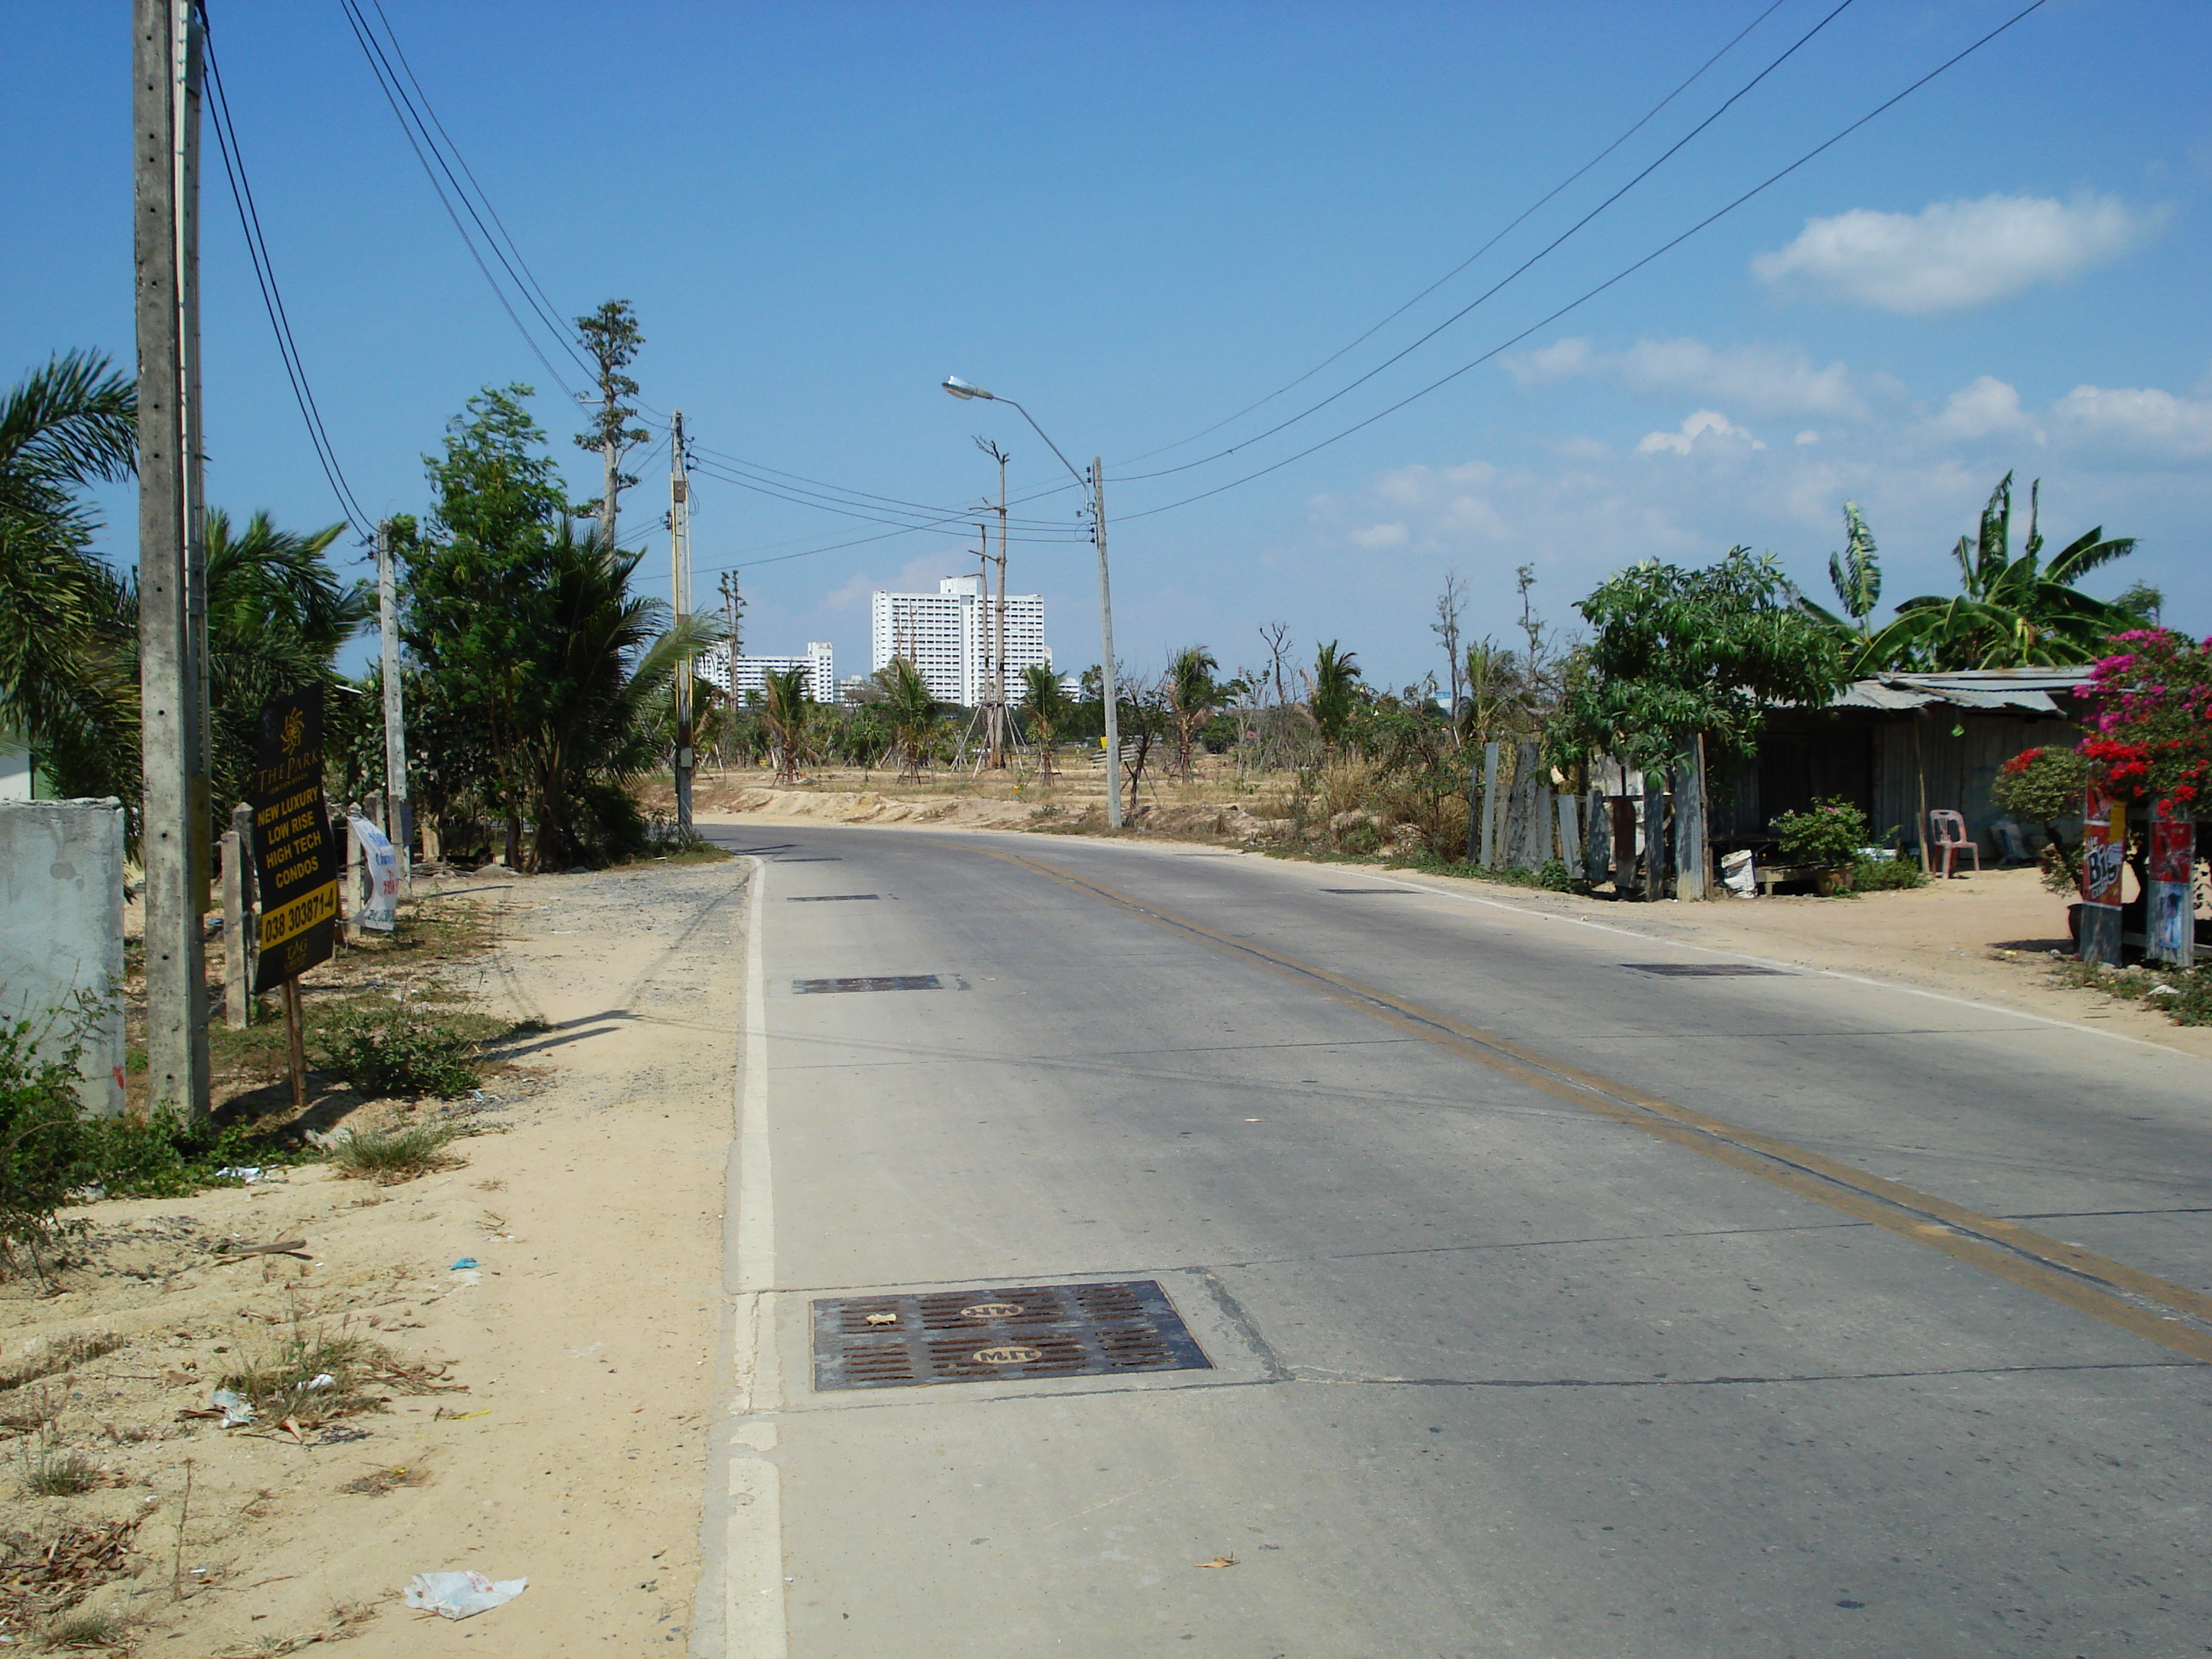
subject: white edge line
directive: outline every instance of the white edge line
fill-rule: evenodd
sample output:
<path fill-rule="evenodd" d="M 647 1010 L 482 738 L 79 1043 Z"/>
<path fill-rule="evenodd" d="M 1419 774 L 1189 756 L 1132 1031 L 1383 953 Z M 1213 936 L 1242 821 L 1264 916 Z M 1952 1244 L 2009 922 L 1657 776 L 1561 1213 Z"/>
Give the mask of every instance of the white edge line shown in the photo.
<path fill-rule="evenodd" d="M 736 1304 L 732 1311 L 732 1401 L 722 1572 L 724 1659 L 787 1659 L 788 1639 L 784 1589 L 781 1470 L 767 1455 L 777 1443 L 776 1423 L 757 1414 L 777 1410 L 781 1395 L 773 1286 L 775 1268 L 772 1172 L 770 1164 L 763 949 L 765 864 L 753 857 L 745 921 L 744 1038 L 737 1099 L 738 1179 L 732 1231 L 736 1254 Z"/>

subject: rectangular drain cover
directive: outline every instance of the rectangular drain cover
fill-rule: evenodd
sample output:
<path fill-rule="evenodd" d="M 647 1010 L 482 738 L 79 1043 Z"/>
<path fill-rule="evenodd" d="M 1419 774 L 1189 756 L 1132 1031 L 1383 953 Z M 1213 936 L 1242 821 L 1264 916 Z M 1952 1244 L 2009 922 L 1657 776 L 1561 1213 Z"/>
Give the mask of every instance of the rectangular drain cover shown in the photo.
<path fill-rule="evenodd" d="M 814 1300 L 812 1307 L 814 1385 L 817 1391 L 1212 1368 L 1157 1281 L 1141 1280 Z"/>
<path fill-rule="evenodd" d="M 1794 976 L 1784 970 L 1753 964 L 1728 963 L 1710 964 L 1664 963 L 1631 963 L 1621 965 L 1634 970 L 1659 975 L 1682 977 L 1766 976 Z"/>
<path fill-rule="evenodd" d="M 788 865 L 842 861 L 842 857 L 831 856 L 810 856 L 793 858 L 781 858 L 777 860 L 778 866 Z"/>
<path fill-rule="evenodd" d="M 938 975 L 907 975 L 800 979 L 793 980 L 793 994 L 872 992 L 939 990 L 944 988 Z"/>
<path fill-rule="evenodd" d="M 1346 888 L 1325 888 L 1320 890 L 1328 894 L 1349 896 L 1376 894 L 1412 894 L 1425 890 L 1408 888 L 1370 886 Z"/>
<path fill-rule="evenodd" d="M 815 896 L 788 896 L 786 902 L 802 902 L 873 901 L 879 899 L 879 895 L 873 893 L 847 894 Z"/>

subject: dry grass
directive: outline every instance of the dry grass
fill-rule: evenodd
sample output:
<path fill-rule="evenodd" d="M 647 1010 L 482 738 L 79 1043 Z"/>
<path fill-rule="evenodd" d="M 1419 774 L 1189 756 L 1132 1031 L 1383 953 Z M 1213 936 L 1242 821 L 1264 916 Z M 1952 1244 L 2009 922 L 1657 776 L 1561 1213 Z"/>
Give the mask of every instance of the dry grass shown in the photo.
<path fill-rule="evenodd" d="M 112 1650 L 127 1644 L 129 1638 L 128 1626 L 119 1616 L 103 1613 L 80 1613 L 64 1615 L 48 1624 L 41 1632 L 41 1644 L 47 1651 Z"/>
<path fill-rule="evenodd" d="M 27 1457 L 21 1486 L 27 1497 L 62 1497 L 79 1495 L 105 1483 L 106 1476 L 94 1462 L 81 1452 L 50 1448 Z"/>
<path fill-rule="evenodd" d="M 124 1347 L 126 1340 L 114 1333 L 81 1333 L 54 1339 L 15 1367 L 0 1374 L 0 1393 L 19 1389 L 27 1382 L 58 1375 Z"/>
<path fill-rule="evenodd" d="M 448 1127 L 422 1125 L 384 1131 L 358 1133 L 348 1138 L 331 1155 L 330 1163 L 338 1174 L 348 1178 L 372 1180 L 381 1185 L 396 1184 L 441 1170 L 460 1167 L 466 1162 L 447 1150 L 459 1132 Z"/>
<path fill-rule="evenodd" d="M 337 1489 L 340 1492 L 353 1495 L 380 1497 L 395 1489 L 422 1486 L 431 1479 L 428 1470 L 419 1466 L 396 1466 L 376 1469 L 341 1485 Z"/>
<path fill-rule="evenodd" d="M 51 1384 L 41 1382 L 36 1389 L 17 1391 L 0 1405 L 0 1428 L 18 1434 L 40 1434 L 50 1430 L 67 1404 L 65 1394 L 58 1394 Z"/>
<path fill-rule="evenodd" d="M 321 1630 L 287 1638 L 264 1638 L 242 1644 L 228 1646 L 211 1656 L 210 1659 L 277 1659 L 315 1644 L 341 1641 L 358 1634 L 361 1627 L 375 1617 L 376 1608 L 368 1603 L 347 1603 L 331 1607 L 328 1623 Z"/>
<path fill-rule="evenodd" d="M 366 1392 L 380 1365 L 391 1358 L 380 1346 L 351 1335 L 297 1328 L 270 1353 L 249 1358 L 237 1370 L 222 1377 L 219 1385 L 244 1395 L 264 1423 L 276 1427 L 289 1422 L 304 1431 L 343 1417 L 380 1409 L 383 1402 Z"/>
<path fill-rule="evenodd" d="M 0 1536 L 0 1621 L 13 1629 L 46 1627 L 50 1645 L 55 1627 L 52 1623 L 100 1584 L 130 1574 L 131 1535 L 146 1517 L 141 1514 L 102 1525 L 66 1527 L 44 1538 L 16 1532 Z"/>

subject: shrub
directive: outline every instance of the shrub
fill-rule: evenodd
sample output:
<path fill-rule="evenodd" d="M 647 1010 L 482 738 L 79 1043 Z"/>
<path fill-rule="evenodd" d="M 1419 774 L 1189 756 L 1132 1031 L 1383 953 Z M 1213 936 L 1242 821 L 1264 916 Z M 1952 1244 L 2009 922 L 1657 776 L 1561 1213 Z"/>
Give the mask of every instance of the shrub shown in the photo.
<path fill-rule="evenodd" d="M 2002 811 L 2040 824 L 2052 842 L 2062 840 L 2056 827 L 2059 821 L 2080 816 L 2089 777 L 2089 762 L 2072 750 L 2053 745 L 2022 751 L 2003 764 L 1991 788 L 1992 802 Z"/>
<path fill-rule="evenodd" d="M 1851 890 L 1861 892 L 1917 889 L 1929 884 L 1929 878 L 1917 861 L 1900 857 L 1884 860 L 1859 858 L 1853 862 L 1850 880 Z"/>
<path fill-rule="evenodd" d="M 85 1131 L 77 1091 L 82 1025 L 72 1026 L 62 1048 L 42 1057 L 36 1052 L 46 1032 L 28 1019 L 0 1027 L 0 1262 L 12 1263 L 17 1249 L 27 1249 L 43 1274 L 40 1249 L 57 1234 L 54 1216 L 82 1184 Z"/>
<path fill-rule="evenodd" d="M 1863 811 L 1843 798 L 1818 799 L 1803 812 L 1785 812 L 1771 822 L 1784 858 L 1821 866 L 1850 866 L 1856 863 L 1859 849 L 1869 843 L 1869 825 Z"/>
<path fill-rule="evenodd" d="M 438 1019 L 404 1002 L 389 1009 L 354 1007 L 334 1013 L 317 1036 L 318 1063 L 367 1095 L 453 1098 L 470 1091 L 477 1083 L 477 1042 L 459 1024 Z"/>

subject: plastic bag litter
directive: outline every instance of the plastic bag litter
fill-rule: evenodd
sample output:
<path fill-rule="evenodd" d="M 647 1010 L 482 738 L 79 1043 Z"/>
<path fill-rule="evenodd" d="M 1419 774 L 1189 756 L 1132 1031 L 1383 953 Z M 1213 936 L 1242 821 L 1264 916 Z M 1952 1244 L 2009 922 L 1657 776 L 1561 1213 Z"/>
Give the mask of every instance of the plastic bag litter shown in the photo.
<path fill-rule="evenodd" d="M 245 1184 L 251 1184 L 259 1182 L 263 1177 L 264 1171 L 262 1166 L 233 1166 L 219 1169 L 216 1173 L 218 1178 L 235 1179 Z"/>
<path fill-rule="evenodd" d="M 501 1606 L 518 1597 L 526 1587 L 527 1578 L 495 1582 L 474 1571 L 446 1571 L 416 1574 L 404 1590 L 404 1601 L 408 1608 L 433 1612 L 448 1620 L 460 1620 Z"/>
<path fill-rule="evenodd" d="M 252 1423 L 258 1416 L 256 1409 L 246 1397 L 234 1390 L 223 1389 L 214 1391 L 210 1404 L 224 1413 L 223 1427 L 228 1428 Z"/>
<path fill-rule="evenodd" d="M 335 1379 L 331 1373 L 325 1372 L 319 1374 L 305 1384 L 305 1389 L 311 1392 L 328 1389 L 335 1386 Z"/>
<path fill-rule="evenodd" d="M 1724 854 L 1722 860 L 1721 884 L 1731 896 L 1746 898 L 1756 897 L 1757 893 L 1754 860 L 1751 851 L 1743 849 Z"/>

